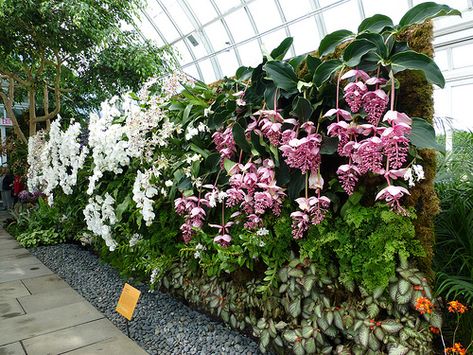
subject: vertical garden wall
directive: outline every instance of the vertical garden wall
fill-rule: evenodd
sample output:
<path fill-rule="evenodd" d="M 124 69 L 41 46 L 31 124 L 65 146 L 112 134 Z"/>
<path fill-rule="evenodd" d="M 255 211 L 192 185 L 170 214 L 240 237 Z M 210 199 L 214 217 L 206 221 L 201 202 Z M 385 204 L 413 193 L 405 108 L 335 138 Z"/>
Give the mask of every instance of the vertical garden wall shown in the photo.
<path fill-rule="evenodd" d="M 459 13 L 445 5 L 425 3 L 411 9 L 396 26 L 388 16 L 378 15 L 363 20 L 356 34 L 342 29 L 323 38 L 316 56 L 309 55 L 283 60 L 293 41 L 289 37 L 264 58 L 260 66 L 239 68 L 235 76 L 211 87 L 178 74 L 152 81 L 130 98 L 112 100 L 102 106 L 101 116 L 92 115 L 88 124 L 88 139 L 83 142 L 79 123 L 54 121 L 49 132 L 42 132 L 29 139 L 29 189 L 45 192 L 49 206 L 42 200 L 29 216 L 41 229 L 33 238 L 20 219 L 16 227 L 24 244 L 50 243 L 66 236 L 89 243 L 125 275 L 150 282 L 223 319 L 233 327 L 258 336 L 262 352 L 306 354 L 322 353 L 355 354 L 370 353 L 415 354 L 432 352 L 432 332 L 441 328 L 442 320 L 428 281 L 432 256 L 433 219 L 439 207 L 433 188 L 436 143 L 432 120 L 432 85 L 444 86 L 444 78 L 432 58 L 430 18 Z"/>

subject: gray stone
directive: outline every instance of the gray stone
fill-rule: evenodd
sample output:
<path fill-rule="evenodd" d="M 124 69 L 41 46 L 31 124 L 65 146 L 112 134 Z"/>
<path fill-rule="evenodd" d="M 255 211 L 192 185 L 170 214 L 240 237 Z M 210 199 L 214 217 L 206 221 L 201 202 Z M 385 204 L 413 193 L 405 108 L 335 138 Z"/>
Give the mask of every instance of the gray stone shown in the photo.
<path fill-rule="evenodd" d="M 64 354 L 77 355 L 104 354 L 109 355 L 109 354 L 118 355 L 143 355 L 147 354 L 144 350 L 139 347 L 136 343 L 125 337 L 114 337 L 70 352 L 67 352 Z"/>
<path fill-rule="evenodd" d="M 84 300 L 77 292 L 70 288 L 61 288 L 63 289 L 53 290 L 46 292 L 40 293 L 18 298 L 18 301 L 27 313 L 32 313 L 45 310 L 80 302 Z"/>
<path fill-rule="evenodd" d="M 28 354 L 29 355 L 58 354 L 77 349 L 105 340 L 109 339 L 115 336 L 123 336 L 121 332 L 107 319 L 100 319 L 95 321 L 46 334 L 31 338 L 23 341 L 23 344 Z"/>
<path fill-rule="evenodd" d="M 20 343 L 18 342 L 10 344 L 1 346 L 0 347 L 0 355 L 26 355 Z"/>
<path fill-rule="evenodd" d="M 25 296 L 30 294 L 29 292 L 20 280 L 16 280 L 14 281 L 6 282 L 0 284 L 0 302 L 4 300 L 17 298 L 20 297 Z"/>
<path fill-rule="evenodd" d="M 0 269 L 0 283 L 5 282 L 30 278 L 41 276 L 49 274 L 52 274 L 52 271 L 48 269 L 48 268 L 38 261 L 33 264 L 14 267 L 4 267 Z"/>
<path fill-rule="evenodd" d="M 6 319 L 14 317 L 21 315 L 25 313 L 20 305 L 16 299 L 5 299 L 7 300 L 0 301 L 0 319 Z"/>
<path fill-rule="evenodd" d="M 61 329 L 103 318 L 103 315 L 89 304 L 83 302 L 35 313 L 22 315 L 12 318 L 3 320 L 0 324 L 0 344 L 4 344 L 29 338 Z"/>
<path fill-rule="evenodd" d="M 23 283 L 30 292 L 32 294 L 37 294 L 53 290 L 62 289 L 70 286 L 58 276 L 53 274 L 49 275 L 23 280 Z"/>

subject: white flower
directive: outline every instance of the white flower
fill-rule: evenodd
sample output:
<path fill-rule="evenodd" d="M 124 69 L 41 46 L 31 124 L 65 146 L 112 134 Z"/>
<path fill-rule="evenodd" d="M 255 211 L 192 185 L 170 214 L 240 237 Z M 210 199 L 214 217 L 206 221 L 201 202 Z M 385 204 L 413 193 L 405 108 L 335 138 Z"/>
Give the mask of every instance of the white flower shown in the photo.
<path fill-rule="evenodd" d="M 194 136 L 198 135 L 199 131 L 199 130 L 191 125 L 189 125 L 186 130 L 185 139 L 187 140 L 191 140 Z"/>
<path fill-rule="evenodd" d="M 259 247 L 264 247 L 265 245 L 265 243 L 262 239 L 259 243 Z"/>
<path fill-rule="evenodd" d="M 414 177 L 412 173 L 412 169 L 410 168 L 408 168 L 403 176 L 404 180 L 408 182 L 409 187 L 411 187 L 415 186 Z"/>
<path fill-rule="evenodd" d="M 142 241 L 142 236 L 140 234 L 136 233 L 135 232 L 129 242 L 130 247 L 134 247 L 141 239 Z"/>
<path fill-rule="evenodd" d="M 265 236 L 269 234 L 269 230 L 265 229 L 267 228 L 261 227 L 263 228 L 258 229 L 256 233 L 259 236 Z"/>
<path fill-rule="evenodd" d="M 227 193 L 223 191 L 219 191 L 221 192 L 218 192 L 218 202 L 220 203 L 224 202 L 225 198 L 227 197 Z"/>
<path fill-rule="evenodd" d="M 173 181 L 171 180 L 166 180 L 165 182 L 165 186 L 168 187 L 172 187 L 173 185 Z"/>
<path fill-rule="evenodd" d="M 159 273 L 159 271 L 156 267 L 154 270 L 153 268 L 150 278 L 150 284 L 153 285 L 156 281 L 157 277 Z"/>
<path fill-rule="evenodd" d="M 195 259 L 199 259 L 201 256 L 200 252 L 199 251 L 195 251 L 194 256 Z"/>
<path fill-rule="evenodd" d="M 115 201 L 112 196 L 107 193 L 106 192 L 104 197 L 98 195 L 90 198 L 83 212 L 88 230 L 100 237 L 104 240 L 110 251 L 115 250 L 117 244 L 113 239 L 111 235 L 112 229 L 111 227 L 117 222 L 113 205 Z"/>
<path fill-rule="evenodd" d="M 155 217 L 155 214 L 153 208 L 154 203 L 153 198 L 158 195 L 158 190 L 156 186 L 151 183 L 151 178 L 157 173 L 156 169 L 151 168 L 142 173 L 140 170 L 137 171 L 137 175 L 133 187 L 133 197 L 132 197 L 140 211 L 147 226 L 151 225 Z"/>
<path fill-rule="evenodd" d="M 197 128 L 199 132 L 209 132 L 209 129 L 207 125 L 206 125 L 202 122 L 199 123 Z"/>
<path fill-rule="evenodd" d="M 203 115 L 205 116 L 203 117 L 208 117 L 210 115 L 214 113 L 214 111 L 213 111 L 209 108 L 205 108 L 204 111 Z"/>
<path fill-rule="evenodd" d="M 425 177 L 424 171 L 422 165 L 415 165 L 415 163 L 412 167 L 413 171 L 417 178 L 417 181 L 424 180 L 425 178 Z"/>
<path fill-rule="evenodd" d="M 197 250 L 204 251 L 202 250 L 207 250 L 207 248 L 203 245 L 200 243 L 198 243 L 195 248 Z"/>

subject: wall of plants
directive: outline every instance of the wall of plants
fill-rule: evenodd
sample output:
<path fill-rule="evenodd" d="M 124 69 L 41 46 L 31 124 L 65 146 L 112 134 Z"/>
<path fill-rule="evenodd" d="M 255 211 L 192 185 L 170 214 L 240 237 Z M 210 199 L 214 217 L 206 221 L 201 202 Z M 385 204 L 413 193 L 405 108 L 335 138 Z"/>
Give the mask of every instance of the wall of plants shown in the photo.
<path fill-rule="evenodd" d="M 369 353 L 414 354 L 431 352 L 433 334 L 442 328 L 442 320 L 426 276 L 432 253 L 419 236 L 421 228 L 431 228 L 432 215 L 418 224 L 418 214 L 429 210 L 421 204 L 437 203 L 432 197 L 412 192 L 432 187 L 430 150 L 439 149 L 429 117 L 414 117 L 410 111 L 402 111 L 405 90 L 416 95 L 406 78 L 405 71 L 419 78 L 419 87 L 444 86 L 444 78 L 433 60 L 409 44 L 426 21 L 439 16 L 460 14 L 446 5 L 424 3 L 409 10 L 396 26 L 388 16 L 378 15 L 363 20 L 356 33 L 341 29 L 324 37 L 316 54 L 284 60 L 293 38 L 286 39 L 255 67 L 240 67 L 235 76 L 210 87 L 179 73 L 149 82 L 139 93 L 105 102 L 100 113 L 91 116 L 86 130 L 77 123 L 56 119 L 48 132 L 42 131 L 29 139 L 28 190 L 44 192 L 48 205 L 40 197 L 39 207 L 20 210 L 16 227 L 25 246 L 62 241 L 67 234 L 94 246 L 105 260 L 118 267 L 124 275 L 142 279 L 171 292 L 237 328 L 258 337 L 262 352 L 306 354 L 322 353 L 355 354 Z M 30 205 L 37 195 L 24 193 Z M 32 234 L 28 226 L 39 226 Z"/>

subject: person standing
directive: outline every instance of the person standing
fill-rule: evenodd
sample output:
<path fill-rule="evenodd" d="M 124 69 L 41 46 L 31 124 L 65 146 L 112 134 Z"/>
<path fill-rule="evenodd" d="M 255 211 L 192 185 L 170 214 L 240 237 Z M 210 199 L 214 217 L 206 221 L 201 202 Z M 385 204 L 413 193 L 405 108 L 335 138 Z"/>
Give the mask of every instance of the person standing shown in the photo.
<path fill-rule="evenodd" d="M 2 184 L 2 192 L 1 192 L 3 203 L 4 206 L 7 210 L 12 208 L 13 206 L 12 188 L 13 186 L 14 177 L 11 173 L 7 167 L 5 171 L 5 176 L 3 177 Z"/>

